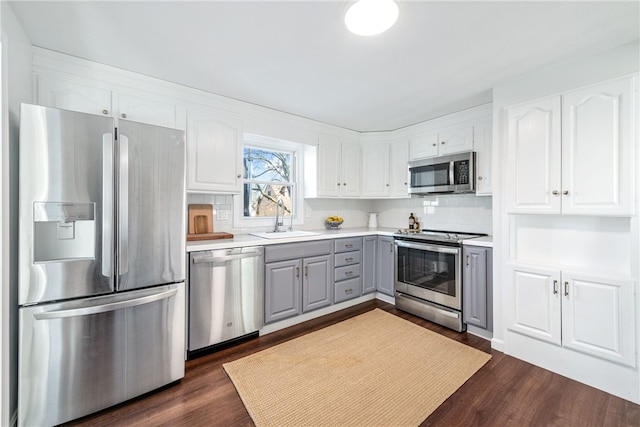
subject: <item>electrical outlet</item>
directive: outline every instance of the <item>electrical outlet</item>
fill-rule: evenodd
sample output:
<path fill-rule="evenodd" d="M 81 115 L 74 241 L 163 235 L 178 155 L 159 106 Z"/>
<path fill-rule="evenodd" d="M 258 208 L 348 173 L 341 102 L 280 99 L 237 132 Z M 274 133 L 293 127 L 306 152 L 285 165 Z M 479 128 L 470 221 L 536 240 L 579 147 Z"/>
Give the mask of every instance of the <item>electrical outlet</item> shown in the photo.
<path fill-rule="evenodd" d="M 229 218 L 229 211 L 227 210 L 217 210 L 216 213 L 216 219 L 219 220 L 228 220 Z"/>

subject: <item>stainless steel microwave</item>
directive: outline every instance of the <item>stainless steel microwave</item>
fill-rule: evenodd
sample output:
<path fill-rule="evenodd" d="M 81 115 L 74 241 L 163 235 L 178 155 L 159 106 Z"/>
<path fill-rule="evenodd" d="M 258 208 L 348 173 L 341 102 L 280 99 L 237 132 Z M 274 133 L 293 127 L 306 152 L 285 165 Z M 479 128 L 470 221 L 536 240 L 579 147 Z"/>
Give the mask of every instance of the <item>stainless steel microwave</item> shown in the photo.
<path fill-rule="evenodd" d="M 465 152 L 462 153 L 408 162 L 408 170 L 409 192 L 411 194 L 420 195 L 438 193 L 475 193 L 475 152 Z"/>

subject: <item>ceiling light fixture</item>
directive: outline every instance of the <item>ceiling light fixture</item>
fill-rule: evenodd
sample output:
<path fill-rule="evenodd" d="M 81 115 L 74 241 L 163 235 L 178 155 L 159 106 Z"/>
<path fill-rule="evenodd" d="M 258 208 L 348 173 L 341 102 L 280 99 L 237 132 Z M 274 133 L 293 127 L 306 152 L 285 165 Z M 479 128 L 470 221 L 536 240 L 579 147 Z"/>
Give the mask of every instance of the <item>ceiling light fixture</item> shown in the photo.
<path fill-rule="evenodd" d="M 345 15 L 345 23 L 350 32 L 355 34 L 365 36 L 370 36 L 380 34 L 393 26 L 397 19 L 399 14 L 398 4 L 393 0 L 359 0 L 350 6 Z"/>

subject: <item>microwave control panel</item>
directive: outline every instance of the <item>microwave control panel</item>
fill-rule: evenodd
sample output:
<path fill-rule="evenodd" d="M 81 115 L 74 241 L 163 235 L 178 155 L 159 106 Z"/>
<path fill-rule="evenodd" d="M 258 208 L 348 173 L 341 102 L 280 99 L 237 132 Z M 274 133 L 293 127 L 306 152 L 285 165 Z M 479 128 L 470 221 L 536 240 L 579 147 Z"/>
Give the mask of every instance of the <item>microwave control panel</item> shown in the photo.
<path fill-rule="evenodd" d="M 456 180 L 455 184 L 459 185 L 462 184 L 469 184 L 469 161 L 464 160 L 455 162 L 455 174 Z"/>

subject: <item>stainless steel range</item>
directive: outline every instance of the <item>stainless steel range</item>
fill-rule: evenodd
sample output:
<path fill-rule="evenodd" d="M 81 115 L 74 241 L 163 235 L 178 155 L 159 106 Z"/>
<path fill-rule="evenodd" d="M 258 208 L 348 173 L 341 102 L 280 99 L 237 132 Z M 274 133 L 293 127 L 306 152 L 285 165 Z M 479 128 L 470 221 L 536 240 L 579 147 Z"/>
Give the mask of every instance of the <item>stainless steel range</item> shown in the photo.
<path fill-rule="evenodd" d="M 450 232 L 452 231 L 424 230 L 417 232 L 408 232 L 399 230 L 395 235 L 395 302 L 397 308 L 442 325 L 460 332 L 466 329 L 462 319 L 462 276 L 461 261 L 463 240 L 482 236 L 485 234 Z"/>

